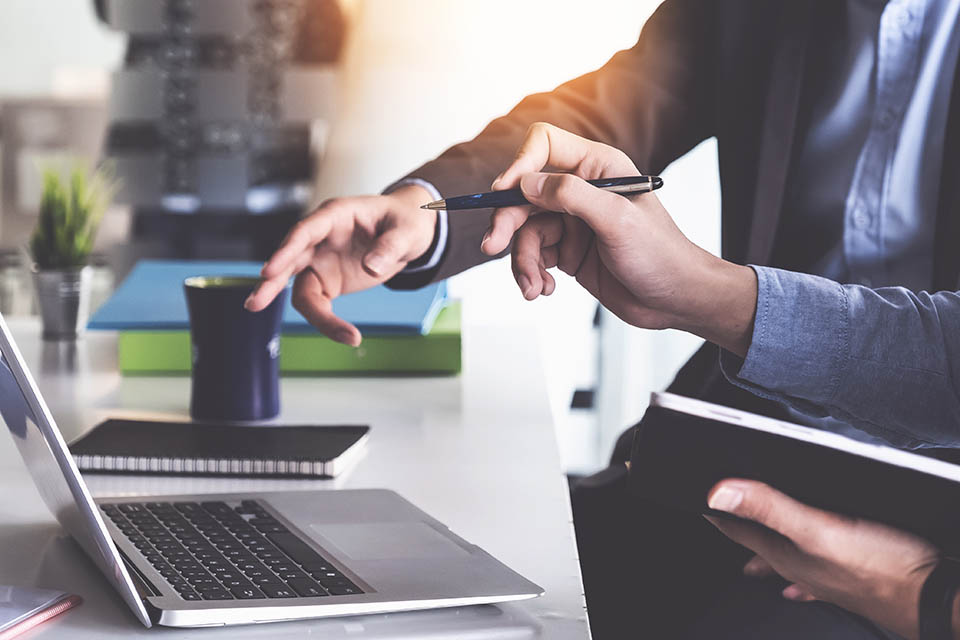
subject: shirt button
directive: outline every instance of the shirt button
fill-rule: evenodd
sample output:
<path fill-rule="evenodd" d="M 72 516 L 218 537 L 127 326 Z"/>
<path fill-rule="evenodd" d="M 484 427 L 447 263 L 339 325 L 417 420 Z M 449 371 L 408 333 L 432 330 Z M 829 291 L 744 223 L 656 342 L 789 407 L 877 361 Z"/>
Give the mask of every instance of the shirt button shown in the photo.
<path fill-rule="evenodd" d="M 859 208 L 854 212 L 853 221 L 854 227 L 859 230 L 865 229 L 870 225 L 871 219 L 869 214 L 863 208 Z"/>

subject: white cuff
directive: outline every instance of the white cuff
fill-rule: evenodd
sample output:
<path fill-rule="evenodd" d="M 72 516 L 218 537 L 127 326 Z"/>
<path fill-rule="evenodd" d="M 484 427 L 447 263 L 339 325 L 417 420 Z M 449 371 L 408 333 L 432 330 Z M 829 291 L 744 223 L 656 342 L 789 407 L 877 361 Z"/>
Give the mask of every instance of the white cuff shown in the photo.
<path fill-rule="evenodd" d="M 448 233 L 448 218 L 446 210 L 437 210 L 438 219 L 436 245 L 432 253 L 424 264 L 414 267 L 408 267 L 402 270 L 401 273 L 413 273 L 425 271 L 432 269 L 438 264 L 444 252 L 447 243 Z M 442 196 L 433 184 L 420 178 L 406 178 L 389 185 L 382 193 L 386 195 L 402 187 L 410 185 L 416 185 L 426 189 L 434 200 L 442 200 Z"/>

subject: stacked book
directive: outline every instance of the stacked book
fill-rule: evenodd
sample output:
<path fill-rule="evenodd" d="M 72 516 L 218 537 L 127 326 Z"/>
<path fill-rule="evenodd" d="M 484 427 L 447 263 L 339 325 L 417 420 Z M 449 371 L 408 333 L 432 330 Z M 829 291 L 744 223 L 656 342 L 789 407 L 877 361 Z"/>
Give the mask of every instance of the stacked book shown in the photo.
<path fill-rule="evenodd" d="M 461 303 L 447 300 L 445 284 L 439 283 L 414 291 L 396 291 L 379 287 L 339 297 L 333 302 L 334 313 L 360 328 L 364 336 L 362 346 L 355 348 L 332 341 L 318 332 L 287 302 L 282 326 L 280 367 L 283 374 L 457 374 L 461 367 Z M 188 375 L 191 367 L 191 351 L 188 314 L 183 291 L 183 281 L 190 276 L 243 275 L 257 276 L 261 264 L 251 262 L 174 261 L 146 260 L 140 262 L 112 296 L 96 313 L 87 325 L 90 330 L 118 330 L 118 365 L 124 375 Z"/>

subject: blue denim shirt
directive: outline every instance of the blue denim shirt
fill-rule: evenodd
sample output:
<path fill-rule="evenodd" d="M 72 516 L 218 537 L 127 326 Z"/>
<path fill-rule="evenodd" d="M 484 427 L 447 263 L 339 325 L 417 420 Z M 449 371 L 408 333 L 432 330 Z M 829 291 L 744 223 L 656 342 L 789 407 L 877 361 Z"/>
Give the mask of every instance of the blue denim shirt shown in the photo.
<path fill-rule="evenodd" d="M 759 395 L 787 403 L 801 422 L 867 439 L 874 435 L 900 447 L 960 446 L 960 294 L 953 292 L 925 293 L 932 285 L 933 239 L 947 114 L 960 41 L 960 0 L 846 0 L 846 30 L 832 78 L 813 111 L 810 129 L 801 145 L 787 211 L 799 236 L 787 233 L 794 246 L 787 248 L 789 271 L 754 265 L 760 289 L 752 343 L 744 361 L 725 353 L 721 362 L 729 380 Z"/>

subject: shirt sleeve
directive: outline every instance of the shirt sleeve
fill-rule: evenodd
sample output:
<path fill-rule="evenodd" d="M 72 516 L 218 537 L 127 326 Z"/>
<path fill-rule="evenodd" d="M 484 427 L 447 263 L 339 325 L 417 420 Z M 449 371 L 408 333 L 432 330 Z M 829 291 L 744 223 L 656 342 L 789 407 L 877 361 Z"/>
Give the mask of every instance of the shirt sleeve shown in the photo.
<path fill-rule="evenodd" d="M 842 285 L 821 277 L 751 265 L 758 277 L 758 302 L 751 346 L 743 360 L 726 351 L 721 353 L 721 366 L 729 381 L 762 397 L 782 402 L 801 412 L 816 417 L 832 416 L 901 447 L 960 446 L 960 296 L 957 292 L 915 293 L 900 287 L 873 289 L 856 285 Z"/>
<path fill-rule="evenodd" d="M 439 210 L 436 232 L 436 236 L 427 255 L 423 256 L 400 272 L 408 274 L 428 271 L 436 267 L 444 254 L 447 242 L 448 230 L 448 215 L 446 210 Z M 388 194 L 404 186 L 413 185 L 419 186 L 425 189 L 430 193 L 433 200 L 441 200 L 442 196 L 433 184 L 420 178 L 410 177 L 397 181 L 382 191 L 384 195 Z"/>

